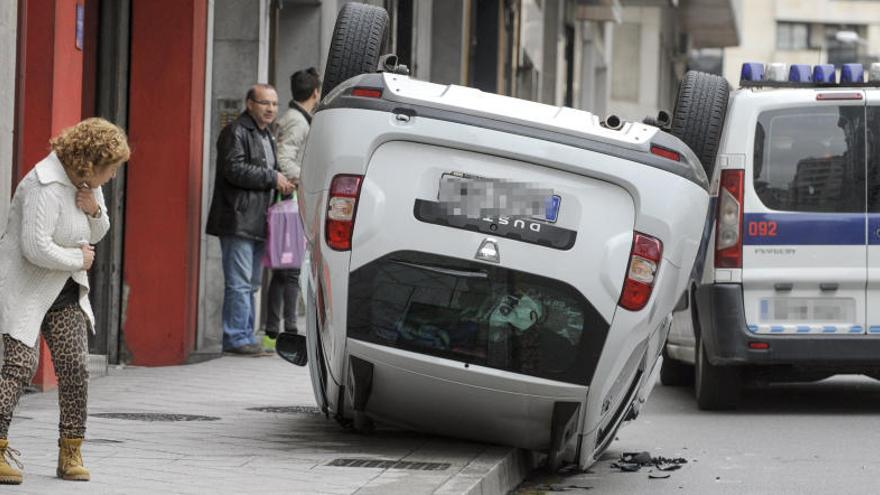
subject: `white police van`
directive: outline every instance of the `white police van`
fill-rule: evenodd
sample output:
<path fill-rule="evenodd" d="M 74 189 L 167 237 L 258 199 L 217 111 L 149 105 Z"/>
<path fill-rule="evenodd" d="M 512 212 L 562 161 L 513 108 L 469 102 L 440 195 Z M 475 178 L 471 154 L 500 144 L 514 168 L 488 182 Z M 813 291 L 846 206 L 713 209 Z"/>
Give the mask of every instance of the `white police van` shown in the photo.
<path fill-rule="evenodd" d="M 347 2 L 339 13 L 325 73 L 325 97 L 314 118 L 306 148 L 298 197 L 310 254 L 304 293 L 307 309 L 306 336 L 280 334 L 277 351 L 295 364 L 308 364 L 318 406 L 342 423 L 367 432 L 373 420 L 427 432 L 545 452 L 551 469 L 566 461 L 585 467 L 593 463 L 614 438 L 620 424 L 637 416 L 659 374 L 660 355 L 678 298 L 686 290 L 702 238 L 709 207 L 708 181 L 697 157 L 682 141 L 655 127 L 489 93 L 470 88 L 417 81 L 380 54 L 388 19 L 383 9 Z"/>
<path fill-rule="evenodd" d="M 716 135 L 690 136 L 692 147 L 717 145 L 717 155 L 712 163 L 710 192 L 717 211 L 700 276 L 680 302 L 667 343 L 661 379 L 665 385 L 682 385 L 694 379 L 697 402 L 702 409 L 735 408 L 743 382 L 814 381 L 836 374 L 851 373 L 880 377 L 880 89 L 880 65 L 872 65 L 867 83 L 862 65 L 843 64 L 838 81 L 834 65 L 743 65 L 741 87 L 714 107 L 721 116 Z"/>

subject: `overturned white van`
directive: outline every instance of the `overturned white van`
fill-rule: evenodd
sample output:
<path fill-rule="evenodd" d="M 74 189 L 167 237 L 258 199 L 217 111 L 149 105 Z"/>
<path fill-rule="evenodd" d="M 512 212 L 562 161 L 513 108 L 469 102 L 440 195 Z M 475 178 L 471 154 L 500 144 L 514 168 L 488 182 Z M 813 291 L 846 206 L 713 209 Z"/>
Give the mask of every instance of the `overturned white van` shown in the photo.
<path fill-rule="evenodd" d="M 330 415 L 359 429 L 369 429 L 374 420 L 432 433 L 515 446 L 547 453 L 551 469 L 566 461 L 589 466 L 608 445 L 622 421 L 634 418 L 652 388 L 674 306 L 687 287 L 708 212 L 707 179 L 695 155 L 682 142 L 657 128 L 639 123 L 603 121 L 590 113 L 481 92 L 474 89 L 417 81 L 384 60 L 385 72 L 365 71 L 362 67 L 377 67 L 387 19 L 382 10 L 349 2 L 340 13 L 327 70 L 328 92 L 315 116 L 304 159 L 299 198 L 309 248 L 306 336 L 280 336 L 279 352 L 288 355 L 305 345 L 318 404 Z"/>

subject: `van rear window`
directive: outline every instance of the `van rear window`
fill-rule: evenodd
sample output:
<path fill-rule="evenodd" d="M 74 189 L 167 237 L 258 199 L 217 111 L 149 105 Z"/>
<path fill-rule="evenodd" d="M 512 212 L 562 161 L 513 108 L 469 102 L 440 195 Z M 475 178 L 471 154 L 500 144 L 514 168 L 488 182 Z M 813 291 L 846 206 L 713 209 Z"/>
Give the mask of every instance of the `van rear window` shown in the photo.
<path fill-rule="evenodd" d="M 356 339 L 473 364 L 565 382 L 587 385 L 591 379 L 607 333 L 609 325 L 575 288 L 559 281 L 498 266 L 418 252 L 400 252 L 386 256 L 354 271 L 349 278 L 348 336 Z"/>
<path fill-rule="evenodd" d="M 753 174 L 755 191 L 765 206 L 773 210 L 807 212 L 865 212 L 865 108 L 861 106 L 821 106 L 763 112 L 759 117 L 755 138 Z"/>

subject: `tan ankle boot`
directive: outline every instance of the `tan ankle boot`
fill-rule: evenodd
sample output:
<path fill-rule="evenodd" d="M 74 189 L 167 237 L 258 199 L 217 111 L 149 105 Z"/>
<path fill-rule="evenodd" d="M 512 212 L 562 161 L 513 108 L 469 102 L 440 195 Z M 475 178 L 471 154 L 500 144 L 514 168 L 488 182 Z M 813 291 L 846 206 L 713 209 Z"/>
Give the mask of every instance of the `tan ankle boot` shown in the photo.
<path fill-rule="evenodd" d="M 80 481 L 90 481 L 90 473 L 83 465 L 83 461 L 81 453 L 82 438 L 59 438 L 59 454 L 58 461 L 57 476 L 65 480 Z"/>
<path fill-rule="evenodd" d="M 21 484 L 24 479 L 20 469 L 24 468 L 17 458 L 20 454 L 18 451 L 9 447 L 7 439 L 0 439 L 0 484 Z M 19 469 L 13 468 L 8 461 L 11 461 L 17 465 Z"/>

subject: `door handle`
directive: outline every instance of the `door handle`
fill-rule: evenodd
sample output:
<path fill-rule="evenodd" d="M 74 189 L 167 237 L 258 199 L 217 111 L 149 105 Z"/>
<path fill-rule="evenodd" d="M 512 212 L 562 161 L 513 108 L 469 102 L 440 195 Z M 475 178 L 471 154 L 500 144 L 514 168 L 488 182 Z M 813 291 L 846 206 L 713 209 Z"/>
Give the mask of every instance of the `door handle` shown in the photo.
<path fill-rule="evenodd" d="M 836 283 L 820 283 L 820 290 L 823 291 L 834 291 L 838 290 L 840 284 Z"/>
<path fill-rule="evenodd" d="M 781 292 L 790 292 L 793 288 L 793 284 L 791 283 L 775 283 L 774 286 L 775 290 Z"/>

